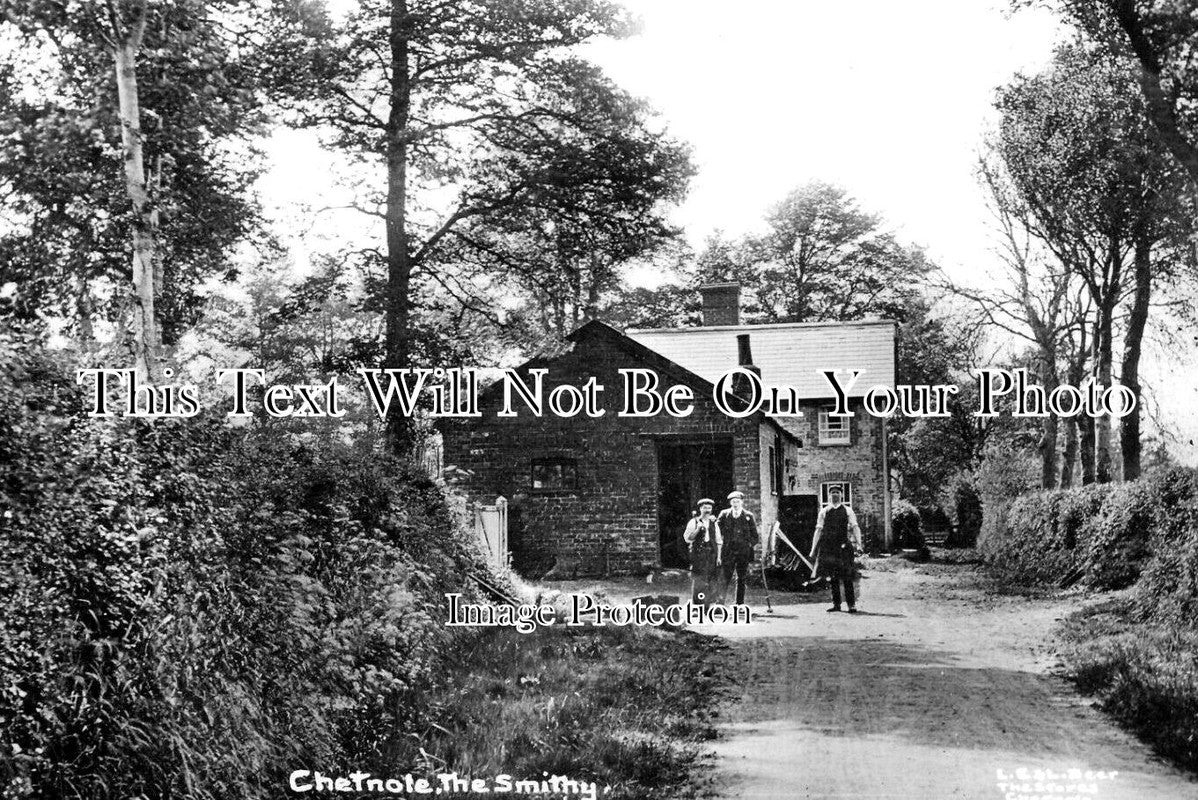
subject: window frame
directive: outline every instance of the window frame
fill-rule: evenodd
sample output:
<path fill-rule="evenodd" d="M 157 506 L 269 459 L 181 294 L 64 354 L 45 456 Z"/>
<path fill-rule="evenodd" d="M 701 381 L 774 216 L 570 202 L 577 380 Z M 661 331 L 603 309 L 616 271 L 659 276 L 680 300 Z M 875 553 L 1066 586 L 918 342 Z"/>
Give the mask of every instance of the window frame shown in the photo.
<path fill-rule="evenodd" d="M 842 501 L 844 505 L 851 507 L 853 490 L 851 481 L 826 481 L 820 483 L 820 503 L 821 507 L 829 505 L 830 501 L 829 496 L 830 489 L 834 486 L 838 486 L 842 488 Z"/>
<path fill-rule="evenodd" d="M 536 457 L 530 460 L 529 487 L 531 492 L 538 493 L 550 493 L 573 492 L 579 491 L 578 458 L 556 456 Z M 538 469 L 551 469 L 555 467 L 560 467 L 561 485 L 549 485 L 537 486 L 538 474 Z M 567 474 L 571 475 L 571 480 L 567 483 Z M 551 476 L 552 472 L 544 474 Z"/>
<path fill-rule="evenodd" d="M 833 416 L 830 410 L 825 409 L 818 412 L 817 431 L 817 438 L 819 446 L 850 446 L 852 442 L 852 416 Z M 831 427 L 832 423 L 836 424 L 836 430 Z M 844 435 L 840 435 L 842 427 Z M 835 432 L 836 436 L 831 435 Z"/>

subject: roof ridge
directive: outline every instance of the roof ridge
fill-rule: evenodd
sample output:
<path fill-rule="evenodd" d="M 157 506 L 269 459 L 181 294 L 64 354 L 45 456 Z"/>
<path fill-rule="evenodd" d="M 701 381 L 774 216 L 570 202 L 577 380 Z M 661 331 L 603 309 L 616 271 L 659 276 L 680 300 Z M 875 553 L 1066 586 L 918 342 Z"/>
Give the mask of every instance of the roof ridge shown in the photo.
<path fill-rule="evenodd" d="M 624 330 L 627 335 L 649 333 L 691 333 L 709 331 L 739 331 L 750 332 L 755 330 L 778 329 L 791 329 L 829 327 L 845 327 L 887 325 L 897 326 L 897 320 L 883 319 L 867 320 L 785 323 L 771 323 L 662 328 L 631 328 Z"/>

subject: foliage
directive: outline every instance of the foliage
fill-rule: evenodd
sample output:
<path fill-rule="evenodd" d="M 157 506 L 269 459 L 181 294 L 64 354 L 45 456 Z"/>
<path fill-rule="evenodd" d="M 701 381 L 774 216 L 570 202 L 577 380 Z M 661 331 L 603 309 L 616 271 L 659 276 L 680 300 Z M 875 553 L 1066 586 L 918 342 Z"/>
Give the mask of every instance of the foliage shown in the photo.
<path fill-rule="evenodd" d="M 984 554 L 1001 552 L 1007 533 L 1011 527 L 1007 520 L 1011 504 L 1018 496 L 1035 488 L 1038 484 L 1038 470 L 1036 457 L 1025 449 L 1014 448 L 1003 442 L 992 442 L 987 447 L 976 473 L 976 483 L 982 504 L 983 518 L 977 544 L 979 551 Z"/>
<path fill-rule="evenodd" d="M 983 509 L 973 472 L 963 470 L 955 473 L 941 486 L 938 495 L 940 507 L 944 512 L 955 529 L 945 543 L 946 547 L 972 548 L 976 545 L 983 519 Z"/>
<path fill-rule="evenodd" d="M 989 526 L 979 548 L 991 569 L 1017 582 L 1052 583 L 1071 577 L 1081 578 L 1089 585 L 1100 590 L 1121 589 L 1134 585 L 1135 612 L 1145 619 L 1161 617 L 1171 620 L 1185 620 L 1198 602 L 1198 585 L 1194 580 L 1195 505 L 1198 501 L 1198 476 L 1193 469 L 1174 468 L 1130 483 L 1087 486 L 1075 489 L 1025 494 L 1014 500 L 1004 512 L 1002 527 Z"/>
<path fill-rule="evenodd" d="M 1151 620 L 1179 628 L 1198 629 L 1198 471 L 1175 467 L 1150 476 L 1157 500 L 1149 544 L 1151 553 L 1132 594 L 1132 610 L 1135 617 L 1146 622 Z"/>
<path fill-rule="evenodd" d="M 290 104 L 294 123 L 330 132 L 325 141 L 371 173 L 358 187 L 355 206 L 379 221 L 377 242 L 354 250 L 365 271 L 374 277 L 375 300 L 384 317 L 382 365 L 389 368 L 409 367 L 424 298 L 435 297 L 498 324 L 513 284 L 528 302 L 548 309 L 547 318 L 560 332 L 613 284 L 616 263 L 647 252 L 673 233 L 660 214 L 659 202 L 678 199 L 691 172 L 687 150 L 648 123 L 649 108 L 614 85 L 598 68 L 576 56 L 576 47 L 598 39 L 628 35 L 633 25 L 621 7 L 607 1 L 489 0 L 463 4 L 424 0 L 361 0 L 339 19 L 323 3 L 295 0 L 275 4 L 305 67 L 287 79 L 309 88 Z M 412 428 L 401 414 L 387 420 L 391 446 L 402 453 L 411 448 Z"/>
<path fill-rule="evenodd" d="M 918 297 L 921 278 L 934 268 L 921 249 L 902 245 L 884 229 L 880 216 L 863 211 L 843 188 L 815 181 L 794 190 L 766 214 L 767 232 L 732 244 L 717 236 L 710 239 L 700 261 L 702 281 L 734 280 L 751 291 L 756 313 L 751 316 L 754 322 L 811 322 L 829 320 L 852 320 L 873 317 L 903 319 L 903 309 Z"/>
<path fill-rule="evenodd" d="M 487 631 L 452 663 L 447 679 L 425 699 L 430 708 L 427 727 L 394 742 L 393 763 L 419 763 L 423 752 L 437 754 L 439 770 L 479 776 L 508 773 L 519 778 L 539 778 L 543 770 L 609 786 L 611 798 L 653 798 L 675 795 L 698 760 L 700 744 L 716 736 L 712 721 L 717 688 L 725 681 L 716 661 L 723 646 L 710 637 L 630 628 L 568 628 L 556 626 L 525 635 L 506 630 Z"/>
<path fill-rule="evenodd" d="M 126 194 L 113 56 L 97 26 L 102 3 L 54 2 L 5 2 L 0 30 L 9 44 L 0 58 L 0 186 L 13 223 L 0 236 L 0 281 L 16 287 L 0 301 L 0 314 L 23 321 L 50 314 L 72 321 L 86 340 L 93 322 L 119 319 L 130 272 L 128 250 L 135 213 Z M 259 171 L 249 141 L 264 125 L 262 76 L 268 56 L 260 34 L 268 31 L 256 4 L 173 0 L 149 3 L 138 72 L 144 157 L 149 175 L 150 204 L 158 224 L 158 315 L 164 322 L 165 341 L 172 342 L 196 319 L 201 301 L 197 286 L 208 278 L 232 273 L 231 248 L 257 230 L 258 214 L 250 189 Z"/>
<path fill-rule="evenodd" d="M 1139 69 L 1138 81 L 1153 125 L 1167 150 L 1189 174 L 1191 194 L 1198 188 L 1198 144 L 1193 135 L 1195 128 L 1195 102 L 1198 97 L 1198 71 L 1194 57 L 1198 42 L 1198 17 L 1192 0 L 1061 0 L 1058 4 L 1072 23 L 1112 55 L 1135 62 Z"/>
<path fill-rule="evenodd" d="M 413 724 L 414 697 L 434 680 L 451 637 L 441 618 L 445 591 L 473 591 L 463 583 L 466 570 L 481 569 L 481 555 L 434 484 L 396 471 L 374 452 L 330 445 L 317 449 L 274 431 L 265 437 L 203 417 L 177 421 L 93 420 L 83 417 L 80 391 L 62 367 L 12 337 L 4 337 L 0 387 L 12 403 L 0 426 L 0 450 L 17 456 L 0 463 L 0 543 L 8 563 L 0 578 L 0 778 L 20 796 L 92 798 L 171 795 L 196 798 L 273 796 L 288 770 L 312 762 L 338 768 L 378 765 L 388 743 Z"/>
<path fill-rule="evenodd" d="M 891 510 L 891 518 L 892 532 L 896 548 L 917 549 L 924 546 L 921 517 L 917 508 L 907 500 L 898 499 L 893 502 Z"/>

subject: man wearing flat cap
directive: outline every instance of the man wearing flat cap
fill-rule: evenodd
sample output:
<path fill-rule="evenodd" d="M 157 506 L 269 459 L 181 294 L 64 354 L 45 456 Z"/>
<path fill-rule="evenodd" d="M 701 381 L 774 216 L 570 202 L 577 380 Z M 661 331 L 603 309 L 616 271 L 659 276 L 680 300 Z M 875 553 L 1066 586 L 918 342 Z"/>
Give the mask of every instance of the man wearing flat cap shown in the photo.
<path fill-rule="evenodd" d="M 737 581 L 735 604 L 744 604 L 749 566 L 753 558 L 754 548 L 759 538 L 758 526 L 754 515 L 744 508 L 744 494 L 738 490 L 728 494 L 729 508 L 721 511 L 717 520 L 725 542 L 725 554 L 723 567 L 724 587 L 726 591 L 735 573 Z"/>
<path fill-rule="evenodd" d="M 722 558 L 722 535 L 716 519 L 712 514 L 714 503 L 710 498 L 702 498 L 697 503 L 698 515 L 690 520 L 684 533 L 684 539 L 689 548 L 692 566 L 692 602 L 697 605 L 706 605 L 711 603 Z"/>
<path fill-rule="evenodd" d="M 856 613 L 856 601 L 854 589 L 855 554 L 863 549 L 860 529 L 854 513 L 851 508 L 843 504 L 843 491 L 838 485 L 829 488 L 829 504 L 820 509 L 816 523 L 811 553 L 813 559 L 818 558 L 819 571 L 830 580 L 833 606 L 827 610 L 834 613 L 841 610 L 841 584 L 844 588 L 844 596 L 850 613 Z"/>

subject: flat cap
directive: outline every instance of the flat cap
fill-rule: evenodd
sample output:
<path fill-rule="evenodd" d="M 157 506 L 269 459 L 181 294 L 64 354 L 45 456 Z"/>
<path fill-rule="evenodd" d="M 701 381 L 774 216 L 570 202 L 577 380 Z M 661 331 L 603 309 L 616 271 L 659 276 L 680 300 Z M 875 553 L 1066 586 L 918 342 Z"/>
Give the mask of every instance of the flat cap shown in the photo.
<path fill-rule="evenodd" d="M 744 495 L 740 490 L 735 490 L 727 495 L 727 499 L 743 499 Z"/>
<path fill-rule="evenodd" d="M 702 498 L 696 502 L 696 507 L 707 505 L 714 506 L 715 504 L 713 500 L 709 498 Z"/>

